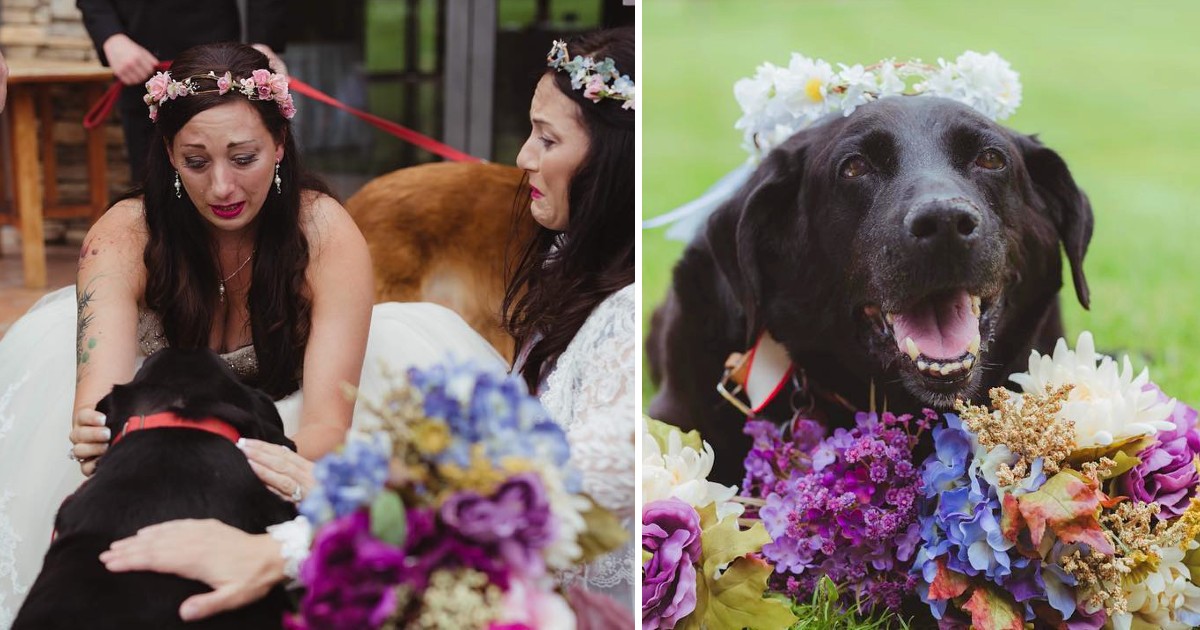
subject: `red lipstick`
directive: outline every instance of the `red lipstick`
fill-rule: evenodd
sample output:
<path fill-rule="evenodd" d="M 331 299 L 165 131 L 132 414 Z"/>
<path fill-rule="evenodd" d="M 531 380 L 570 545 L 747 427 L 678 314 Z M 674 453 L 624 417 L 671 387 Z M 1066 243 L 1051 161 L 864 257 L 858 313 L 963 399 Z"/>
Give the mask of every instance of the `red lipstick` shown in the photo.
<path fill-rule="evenodd" d="M 210 208 L 217 217 L 224 219 L 231 219 L 240 215 L 245 206 L 245 201 L 223 206 L 209 204 Z"/>

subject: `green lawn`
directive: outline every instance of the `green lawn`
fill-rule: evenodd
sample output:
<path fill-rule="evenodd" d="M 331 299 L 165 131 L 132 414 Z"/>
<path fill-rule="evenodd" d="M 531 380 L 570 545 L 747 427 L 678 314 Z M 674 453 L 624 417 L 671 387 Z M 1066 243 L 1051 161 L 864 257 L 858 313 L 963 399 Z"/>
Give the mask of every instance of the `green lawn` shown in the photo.
<path fill-rule="evenodd" d="M 1196 269 L 1200 240 L 1200 103 L 1200 3 L 1181 1 L 1142 3 L 1108 1 L 1044 2 L 1025 0 L 999 3 L 959 2 L 649 0 L 643 4 L 643 199 L 644 217 L 657 216 L 693 198 L 746 158 L 733 123 L 741 113 L 732 95 L 733 83 L 767 60 L 785 66 L 792 50 L 836 62 L 869 64 L 885 57 L 955 58 L 966 49 L 999 52 L 1022 75 L 1023 105 L 1006 124 L 1025 133 L 1036 133 L 1063 156 L 1093 204 L 1097 225 L 1085 266 L 1091 288 L 1092 311 L 1081 310 L 1066 279 L 1067 330 L 1071 340 L 1082 329 L 1092 330 L 1101 349 L 1131 354 L 1167 392 L 1194 405 L 1200 403 L 1200 279 Z M 671 268 L 684 247 L 657 230 L 643 232 L 644 326 L 648 333 L 650 314 L 666 292 Z M 647 401 L 653 392 L 647 373 L 643 391 Z"/>

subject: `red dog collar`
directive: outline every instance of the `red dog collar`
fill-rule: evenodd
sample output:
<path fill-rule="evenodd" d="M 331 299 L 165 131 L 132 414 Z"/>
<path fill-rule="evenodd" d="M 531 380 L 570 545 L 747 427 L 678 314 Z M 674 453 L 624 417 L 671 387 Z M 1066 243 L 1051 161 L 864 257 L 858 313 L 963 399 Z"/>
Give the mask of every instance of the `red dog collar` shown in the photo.
<path fill-rule="evenodd" d="M 232 426 L 223 420 L 213 417 L 196 420 L 181 418 L 172 412 L 162 412 L 144 416 L 131 416 L 126 422 L 123 429 L 112 441 L 113 446 L 125 435 L 131 432 L 145 429 L 164 428 L 183 428 L 207 431 L 225 438 L 235 443 L 241 438 L 240 433 Z"/>

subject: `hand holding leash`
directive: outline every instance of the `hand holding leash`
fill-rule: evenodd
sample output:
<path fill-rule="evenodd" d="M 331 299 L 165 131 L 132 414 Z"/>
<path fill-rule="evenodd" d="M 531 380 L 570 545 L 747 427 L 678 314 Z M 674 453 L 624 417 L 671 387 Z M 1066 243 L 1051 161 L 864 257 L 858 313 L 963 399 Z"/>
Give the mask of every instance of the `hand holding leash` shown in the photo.
<path fill-rule="evenodd" d="M 313 474 L 314 464 L 293 451 L 283 446 L 252 439 L 242 439 L 237 443 L 246 455 L 252 469 L 268 488 L 277 495 L 294 503 L 299 503 L 317 483 Z"/>
<path fill-rule="evenodd" d="M 76 410 L 73 419 L 73 427 L 69 435 L 72 445 L 68 453 L 70 459 L 79 463 L 83 474 L 90 477 L 95 471 L 98 458 L 107 451 L 109 440 L 111 436 L 110 431 L 105 425 L 106 419 L 105 415 L 91 408 L 81 408 Z"/>

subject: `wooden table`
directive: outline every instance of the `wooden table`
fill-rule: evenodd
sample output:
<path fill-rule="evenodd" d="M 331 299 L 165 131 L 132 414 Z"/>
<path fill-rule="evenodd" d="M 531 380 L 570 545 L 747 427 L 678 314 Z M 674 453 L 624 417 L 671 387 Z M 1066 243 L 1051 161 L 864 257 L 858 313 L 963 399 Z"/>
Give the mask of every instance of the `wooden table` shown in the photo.
<path fill-rule="evenodd" d="M 43 218 L 98 218 L 106 209 L 108 202 L 107 161 L 104 125 L 87 132 L 87 149 L 89 202 L 85 204 L 65 205 L 60 202 L 57 184 L 57 166 L 53 133 L 54 120 L 50 86 L 57 84 L 76 85 L 83 90 L 89 103 L 94 102 L 114 79 L 109 69 L 93 63 L 22 59 L 8 59 L 9 73 L 7 115 L 12 138 L 7 154 L 13 165 L 13 195 L 16 207 L 16 219 L 21 235 L 25 286 L 31 288 L 43 288 L 47 285 L 43 225 Z M 0 215 L 0 224 L 12 222 L 6 215 Z M 39 152 L 43 163 L 39 168 Z"/>

